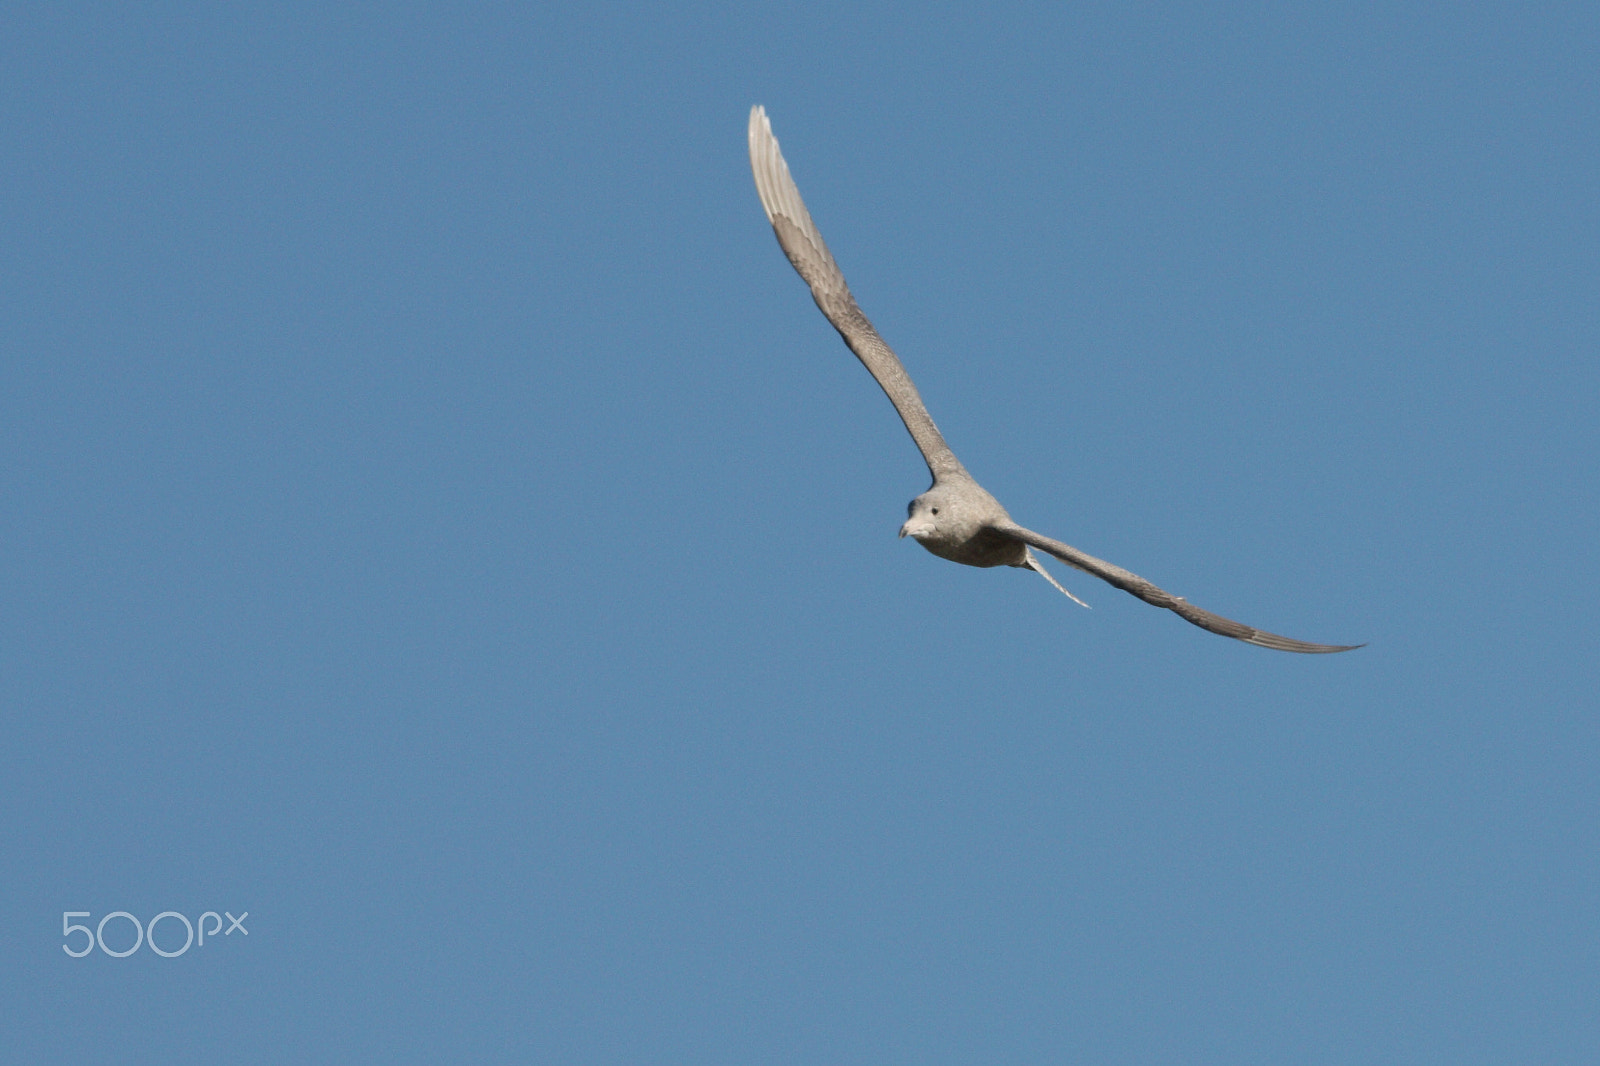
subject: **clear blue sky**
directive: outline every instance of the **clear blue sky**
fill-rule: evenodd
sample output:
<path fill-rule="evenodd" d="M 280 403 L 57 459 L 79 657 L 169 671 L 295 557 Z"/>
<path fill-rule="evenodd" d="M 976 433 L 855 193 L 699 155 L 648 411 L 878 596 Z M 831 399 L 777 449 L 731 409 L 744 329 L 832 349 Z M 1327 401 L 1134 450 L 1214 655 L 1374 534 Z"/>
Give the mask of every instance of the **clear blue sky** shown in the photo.
<path fill-rule="evenodd" d="M 11 4 L 0 54 L 0 982 L 11 1062 L 1491 1064 L 1600 1061 L 1600 804 L 1596 542 L 1600 526 L 1600 9 L 1593 5 L 805 4 L 387 6 Z M 765 224 L 748 171 L 744 123 L 764 103 L 802 190 L 862 304 L 906 362 L 955 451 L 1021 522 L 1125 566 L 1215 611 L 1298 638 L 1371 644 L 1342 657 L 1285 656 L 1223 640 L 1062 567 L 1085 612 L 1027 573 L 954 567 L 893 536 L 928 473 L 883 396 L 814 308 Z M 63 953 L 66 912 L 250 916 L 179 957 Z M 103 933 L 117 951 L 133 929 L 115 917 Z"/>

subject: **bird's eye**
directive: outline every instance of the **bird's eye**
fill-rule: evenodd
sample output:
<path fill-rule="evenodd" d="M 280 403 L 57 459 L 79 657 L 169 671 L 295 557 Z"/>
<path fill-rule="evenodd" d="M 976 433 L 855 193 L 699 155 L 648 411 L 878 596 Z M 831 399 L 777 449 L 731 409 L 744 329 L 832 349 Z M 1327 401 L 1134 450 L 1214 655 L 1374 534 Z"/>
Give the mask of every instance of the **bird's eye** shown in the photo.
<path fill-rule="evenodd" d="M 935 507 L 931 509 L 931 513 L 936 516 L 939 512 L 939 508 Z"/>

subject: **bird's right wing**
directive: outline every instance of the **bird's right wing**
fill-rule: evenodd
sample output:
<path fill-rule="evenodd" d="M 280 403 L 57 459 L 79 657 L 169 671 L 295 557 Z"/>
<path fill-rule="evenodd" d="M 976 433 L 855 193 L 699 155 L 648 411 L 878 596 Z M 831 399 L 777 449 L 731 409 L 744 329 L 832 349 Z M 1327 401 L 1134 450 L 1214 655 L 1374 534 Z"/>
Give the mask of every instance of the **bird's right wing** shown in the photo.
<path fill-rule="evenodd" d="M 1041 550 L 1153 605 L 1171 610 L 1190 623 L 1217 634 L 1275 650 L 1303 653 L 1333 653 L 1356 649 L 1364 645 L 1343 646 L 1305 642 L 1262 631 L 1202 609 L 1130 572 L 1065 544 L 1011 523 L 992 527 L 1000 532 Z"/>
<path fill-rule="evenodd" d="M 902 363 L 859 308 L 839 268 L 813 222 L 788 169 L 763 108 L 757 104 L 751 111 L 748 135 L 752 168 L 761 203 L 786 256 L 810 289 L 815 302 L 891 400 L 935 477 L 964 471 L 939 432 Z"/>

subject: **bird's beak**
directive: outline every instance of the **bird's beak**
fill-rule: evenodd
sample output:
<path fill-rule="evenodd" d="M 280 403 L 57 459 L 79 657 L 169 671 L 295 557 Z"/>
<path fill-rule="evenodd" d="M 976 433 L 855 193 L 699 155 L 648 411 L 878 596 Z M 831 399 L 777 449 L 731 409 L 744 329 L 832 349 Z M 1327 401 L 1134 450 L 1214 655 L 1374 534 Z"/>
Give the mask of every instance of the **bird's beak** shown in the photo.
<path fill-rule="evenodd" d="M 899 530 L 899 537 L 903 538 L 909 535 L 918 539 L 934 531 L 931 523 L 913 518 L 906 521 Z"/>

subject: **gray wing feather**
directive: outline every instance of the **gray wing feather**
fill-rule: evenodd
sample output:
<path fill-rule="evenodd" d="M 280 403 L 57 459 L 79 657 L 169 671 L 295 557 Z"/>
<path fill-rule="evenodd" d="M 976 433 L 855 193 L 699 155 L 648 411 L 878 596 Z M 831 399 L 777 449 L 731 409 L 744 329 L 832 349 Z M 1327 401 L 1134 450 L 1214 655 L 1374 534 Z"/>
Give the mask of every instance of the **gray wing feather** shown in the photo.
<path fill-rule="evenodd" d="M 882 388 L 895 407 L 936 479 L 943 474 L 966 473 L 935 425 L 904 366 L 861 311 L 800 196 L 763 108 L 758 105 L 750 111 L 749 148 L 755 182 L 765 213 L 786 256 L 808 286 L 817 305 Z"/>
<path fill-rule="evenodd" d="M 1214 633 L 1271 649 L 1302 653 L 1333 653 L 1356 649 L 1364 645 L 1334 645 L 1305 642 L 1266 632 L 1234 621 L 1197 607 L 1181 597 L 1170 594 L 1135 574 L 1065 544 L 1011 523 L 992 527 L 998 531 L 1048 553 L 1066 563 L 1158 607 L 1166 608 L 1193 624 Z"/>

